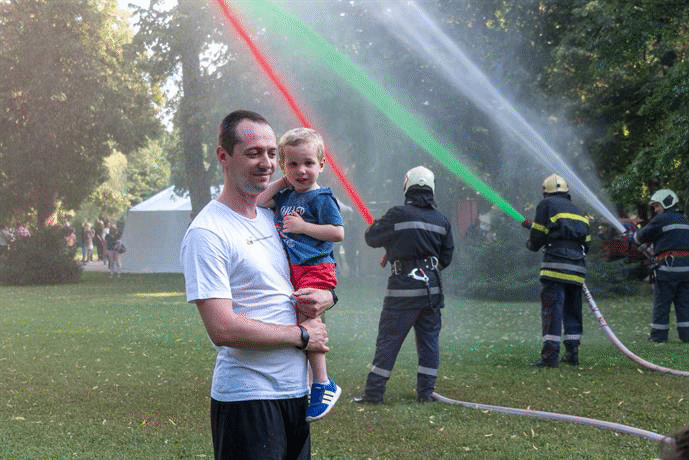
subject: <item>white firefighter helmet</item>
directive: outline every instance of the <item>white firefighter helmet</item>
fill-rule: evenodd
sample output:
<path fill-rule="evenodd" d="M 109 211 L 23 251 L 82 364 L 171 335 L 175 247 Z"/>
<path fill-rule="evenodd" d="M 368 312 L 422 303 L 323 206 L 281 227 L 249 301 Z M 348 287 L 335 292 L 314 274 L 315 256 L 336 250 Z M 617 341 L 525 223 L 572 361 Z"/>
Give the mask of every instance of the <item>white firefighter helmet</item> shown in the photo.
<path fill-rule="evenodd" d="M 543 193 L 548 193 L 546 194 L 561 192 L 569 192 L 568 182 L 562 177 L 556 174 L 552 174 L 545 179 L 543 183 Z"/>
<path fill-rule="evenodd" d="M 668 209 L 676 206 L 679 202 L 678 196 L 671 190 L 667 189 L 662 189 L 657 191 L 651 196 L 649 204 L 652 205 L 656 203 L 660 204 L 663 209 Z"/>
<path fill-rule="evenodd" d="M 422 166 L 418 166 L 411 169 L 404 175 L 404 193 L 406 194 L 410 187 L 415 186 L 424 186 L 429 187 L 432 192 L 434 192 L 434 175 L 432 171 Z"/>

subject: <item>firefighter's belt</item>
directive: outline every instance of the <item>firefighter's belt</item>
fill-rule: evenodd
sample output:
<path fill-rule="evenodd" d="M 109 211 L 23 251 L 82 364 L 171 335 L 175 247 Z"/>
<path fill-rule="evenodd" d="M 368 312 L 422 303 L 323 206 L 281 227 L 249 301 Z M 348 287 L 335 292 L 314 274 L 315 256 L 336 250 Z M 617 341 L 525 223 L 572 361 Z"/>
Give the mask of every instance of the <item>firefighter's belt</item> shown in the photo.
<path fill-rule="evenodd" d="M 583 244 L 578 242 L 567 240 L 556 240 L 548 243 L 546 249 L 550 248 L 553 249 L 558 249 L 562 248 L 567 249 L 572 249 L 576 250 L 583 251 Z"/>
<path fill-rule="evenodd" d="M 412 272 L 416 268 L 427 270 L 438 270 L 438 258 L 434 256 L 429 256 L 429 257 L 418 259 L 397 259 L 392 262 L 391 266 L 392 274 L 395 275 L 406 275 Z"/>
<path fill-rule="evenodd" d="M 674 251 L 676 250 L 669 250 L 671 251 L 666 251 L 654 257 L 657 261 L 661 261 L 671 257 L 689 257 L 689 251 L 683 250 Z"/>

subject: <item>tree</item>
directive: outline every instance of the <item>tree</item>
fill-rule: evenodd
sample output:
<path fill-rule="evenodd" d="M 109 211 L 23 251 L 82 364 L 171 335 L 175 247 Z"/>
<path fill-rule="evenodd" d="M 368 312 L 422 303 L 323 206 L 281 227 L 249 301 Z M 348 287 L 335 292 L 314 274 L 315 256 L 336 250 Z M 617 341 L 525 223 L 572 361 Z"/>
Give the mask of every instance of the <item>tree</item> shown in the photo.
<path fill-rule="evenodd" d="M 570 103 L 569 117 L 592 128 L 587 140 L 588 148 L 596 160 L 598 170 L 611 189 L 613 196 L 618 203 L 636 208 L 643 215 L 649 195 L 657 188 L 668 187 L 685 196 L 689 191 L 689 184 L 686 179 L 689 166 L 689 121 L 686 115 L 689 108 L 689 91 L 686 84 L 689 79 L 689 4 L 680 0 L 643 0 L 632 2 L 617 0 L 606 2 L 580 2 L 572 10 L 571 20 L 566 24 L 555 51 L 556 59 L 545 82 L 550 93 L 564 95 Z"/>
<path fill-rule="evenodd" d="M 180 96 L 169 101 L 169 108 L 175 112 L 175 124 L 180 136 L 180 144 L 184 167 L 184 176 L 178 186 L 189 191 L 192 205 L 192 216 L 196 215 L 210 199 L 210 185 L 215 167 L 214 151 L 208 142 L 204 142 L 208 128 L 208 92 L 209 84 L 207 67 L 202 66 L 201 55 L 207 53 L 218 33 L 217 23 L 207 5 L 203 5 L 190 0 L 179 0 L 178 4 L 170 10 L 160 10 L 158 1 L 153 1 L 150 9 L 138 9 L 139 23 L 139 31 L 136 38 L 138 46 L 149 51 L 151 59 L 147 70 L 155 81 L 180 80 Z M 217 66 L 217 59 L 212 59 L 211 67 Z"/>
<path fill-rule="evenodd" d="M 155 136 L 161 127 L 156 118 L 149 85 L 137 68 L 141 56 L 132 53 L 130 28 L 118 12 L 115 0 L 64 0 L 57 2 L 46 0 L 0 0 L 0 92 L 0 203 L 0 223 L 35 208 L 39 228 L 54 223 L 58 202 L 62 202 L 66 208 L 75 208 L 105 179 L 102 162 L 115 148 L 126 153 L 145 144 L 149 136 Z"/>

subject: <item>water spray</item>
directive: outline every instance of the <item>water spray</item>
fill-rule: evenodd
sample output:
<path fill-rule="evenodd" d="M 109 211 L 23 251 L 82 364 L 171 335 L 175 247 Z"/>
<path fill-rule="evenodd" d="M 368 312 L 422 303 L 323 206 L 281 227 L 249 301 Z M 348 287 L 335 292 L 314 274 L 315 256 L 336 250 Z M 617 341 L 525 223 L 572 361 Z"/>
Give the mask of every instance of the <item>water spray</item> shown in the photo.
<path fill-rule="evenodd" d="M 426 152 L 436 159 L 452 173 L 497 206 L 507 214 L 519 222 L 524 220 L 523 216 L 511 205 L 460 162 L 452 152 L 431 135 L 422 122 L 406 110 L 361 70 L 347 57 L 335 49 L 325 40 L 315 32 L 281 8 L 266 0 L 254 0 L 246 3 L 256 11 L 272 19 L 279 29 L 287 33 L 303 47 L 309 48 L 326 63 L 344 80 L 348 82 L 402 130 L 412 140 Z M 224 4 L 222 0 L 215 1 Z"/>
<path fill-rule="evenodd" d="M 215 0 L 224 15 L 231 24 L 237 33 L 249 48 L 252 55 L 266 74 L 276 86 L 285 99 L 293 113 L 303 126 L 311 128 L 313 126 L 304 115 L 296 101 L 262 53 L 252 40 L 237 17 L 227 5 L 224 0 Z M 330 153 L 326 149 L 325 153 L 326 161 L 331 167 L 336 177 L 345 190 L 368 225 L 372 224 L 374 219 L 371 213 L 351 182 L 347 178 L 343 171 Z"/>
<path fill-rule="evenodd" d="M 406 2 L 387 2 L 381 19 L 391 33 L 432 60 L 434 67 L 439 69 L 448 82 L 468 98 L 490 118 L 505 130 L 510 133 L 544 165 L 558 174 L 566 176 L 581 196 L 621 233 L 625 232 L 624 227 L 563 159 L 496 88 L 491 81 L 454 41 L 442 30 L 415 1 Z M 406 7 L 406 11 L 401 10 Z"/>

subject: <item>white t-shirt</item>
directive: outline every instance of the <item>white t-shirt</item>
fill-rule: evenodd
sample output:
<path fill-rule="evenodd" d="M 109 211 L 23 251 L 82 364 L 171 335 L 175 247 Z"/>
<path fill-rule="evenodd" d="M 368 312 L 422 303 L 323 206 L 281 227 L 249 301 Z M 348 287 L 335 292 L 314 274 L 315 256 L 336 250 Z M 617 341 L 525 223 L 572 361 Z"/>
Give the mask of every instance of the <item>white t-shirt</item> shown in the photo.
<path fill-rule="evenodd" d="M 272 210 L 258 208 L 256 218 L 250 219 L 240 215 L 214 199 L 194 219 L 186 233 L 181 246 L 181 261 L 184 271 L 187 301 L 214 298 L 233 299 L 234 313 L 267 323 L 285 325 L 296 325 L 296 313 L 290 297 L 293 291 L 287 258 L 275 226 Z M 212 398 L 219 401 L 238 401 L 262 399 L 284 399 L 304 396 L 308 391 L 305 353 L 293 347 L 279 348 L 272 350 L 250 350 L 216 346 L 217 356 L 211 391 Z"/>

